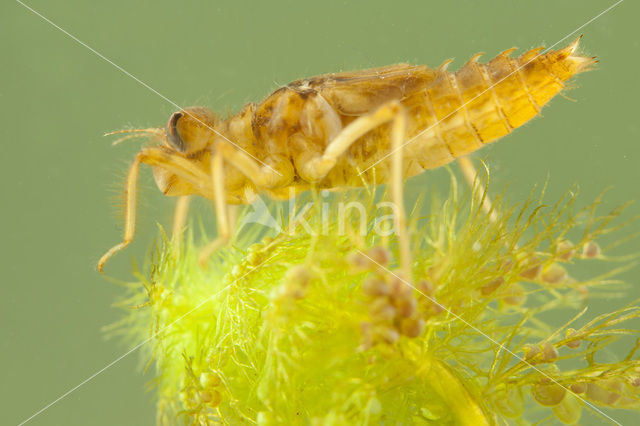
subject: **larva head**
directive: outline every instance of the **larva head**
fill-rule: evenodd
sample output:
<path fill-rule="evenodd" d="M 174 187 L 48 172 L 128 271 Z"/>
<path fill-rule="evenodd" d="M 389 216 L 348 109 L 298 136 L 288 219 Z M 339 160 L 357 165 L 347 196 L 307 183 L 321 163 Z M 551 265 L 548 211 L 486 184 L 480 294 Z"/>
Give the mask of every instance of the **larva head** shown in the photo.
<path fill-rule="evenodd" d="M 174 113 L 170 118 L 167 124 L 166 131 L 166 139 L 169 146 L 173 149 L 182 154 L 189 155 L 202 151 L 210 142 L 214 134 L 214 130 L 216 123 L 216 117 L 214 113 L 206 108 L 198 107 L 190 107 Z"/>
<path fill-rule="evenodd" d="M 212 111 L 201 107 L 191 107 L 172 113 L 163 132 L 163 140 L 166 147 L 188 158 L 188 167 L 200 170 L 203 161 L 207 162 L 209 157 L 206 150 L 211 143 L 215 133 L 216 117 Z M 160 166 L 152 169 L 157 186 L 165 195 L 174 196 L 198 194 L 199 190 L 193 182 L 178 174 Z"/>

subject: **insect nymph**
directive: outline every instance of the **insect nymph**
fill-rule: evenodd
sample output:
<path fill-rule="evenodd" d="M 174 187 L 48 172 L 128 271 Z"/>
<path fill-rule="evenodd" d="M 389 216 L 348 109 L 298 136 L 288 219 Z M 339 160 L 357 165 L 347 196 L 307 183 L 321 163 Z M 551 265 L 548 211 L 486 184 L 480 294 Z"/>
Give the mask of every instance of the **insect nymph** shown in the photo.
<path fill-rule="evenodd" d="M 374 183 L 390 184 L 392 195 L 401 207 L 402 180 L 428 169 L 439 167 L 495 141 L 536 116 L 549 100 L 564 89 L 565 82 L 594 63 L 596 59 L 575 55 L 579 39 L 564 48 L 543 53 L 540 47 L 515 58 L 509 56 L 515 49 L 507 50 L 485 64 L 478 62 L 479 54 L 474 56 L 457 72 L 446 71 L 449 60 L 437 69 L 403 64 L 298 80 L 275 91 L 259 104 L 248 103 L 237 115 L 221 119 L 208 109 L 199 107 L 184 109 L 173 114 L 165 128 L 137 130 L 157 138 L 159 145 L 145 148 L 137 154 L 128 174 L 126 189 L 126 223 L 124 241 L 110 249 L 98 262 L 99 271 L 111 256 L 129 244 L 134 237 L 138 167 L 143 163 L 152 166 L 158 188 L 167 196 L 198 195 L 215 201 L 220 238 L 209 246 L 210 251 L 230 236 L 225 204 L 249 204 L 259 191 L 277 199 L 289 197 L 291 193 L 312 188 L 337 188 Z"/>

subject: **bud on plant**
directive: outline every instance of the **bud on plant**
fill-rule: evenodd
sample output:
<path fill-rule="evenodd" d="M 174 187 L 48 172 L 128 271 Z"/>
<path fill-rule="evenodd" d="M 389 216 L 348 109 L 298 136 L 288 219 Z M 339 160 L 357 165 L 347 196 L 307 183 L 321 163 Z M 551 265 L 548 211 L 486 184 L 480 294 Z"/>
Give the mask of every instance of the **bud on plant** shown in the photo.
<path fill-rule="evenodd" d="M 575 349 L 580 347 L 582 342 L 580 339 L 574 339 L 576 340 L 571 340 L 566 343 L 566 346 L 572 349 Z M 566 331 L 566 338 L 571 339 L 577 334 L 576 330 L 572 328 L 568 328 Z"/>
<path fill-rule="evenodd" d="M 489 282 L 489 283 L 480 288 L 481 294 L 482 294 L 486 296 L 492 293 L 499 287 L 505 283 L 505 279 L 502 277 L 497 277 Z"/>
<path fill-rule="evenodd" d="M 526 267 L 520 274 L 521 277 L 527 280 L 535 280 L 539 276 L 542 271 L 542 265 L 538 258 L 533 257 L 526 262 Z"/>
<path fill-rule="evenodd" d="M 563 240 L 558 243 L 557 250 L 557 254 L 559 259 L 564 261 L 568 261 L 572 259 L 575 255 L 575 251 L 574 246 L 572 242 L 568 240 Z"/>
<path fill-rule="evenodd" d="M 552 382 L 548 378 L 536 384 L 532 385 L 532 395 L 537 402 L 545 406 L 554 406 L 562 402 L 566 394 L 566 389 L 560 385 Z"/>
<path fill-rule="evenodd" d="M 202 387 L 206 389 L 216 387 L 221 385 L 221 381 L 219 376 L 215 373 L 211 372 L 205 372 L 200 375 L 199 381 Z"/>
<path fill-rule="evenodd" d="M 390 291 L 389 285 L 381 279 L 377 277 L 369 277 L 362 282 L 362 290 L 365 295 L 375 297 L 380 296 L 384 296 L 389 295 Z"/>
<path fill-rule="evenodd" d="M 377 246 L 372 248 L 368 251 L 368 255 L 375 264 L 382 266 L 386 266 L 389 264 L 391 256 L 388 250 L 381 246 Z"/>
<path fill-rule="evenodd" d="M 551 343 L 547 341 L 545 341 L 542 345 L 542 356 L 541 358 L 543 362 L 552 362 L 556 360 L 559 356 L 558 352 L 555 346 Z"/>
<path fill-rule="evenodd" d="M 558 264 L 554 263 L 547 268 L 543 271 L 542 276 L 542 281 L 548 284 L 554 285 L 559 284 L 565 282 L 568 276 L 567 272 L 566 272 L 565 268 Z"/>
<path fill-rule="evenodd" d="M 590 259 L 596 258 L 600 256 L 601 250 L 598 244 L 592 241 L 589 241 L 584 245 L 583 250 L 583 257 Z"/>

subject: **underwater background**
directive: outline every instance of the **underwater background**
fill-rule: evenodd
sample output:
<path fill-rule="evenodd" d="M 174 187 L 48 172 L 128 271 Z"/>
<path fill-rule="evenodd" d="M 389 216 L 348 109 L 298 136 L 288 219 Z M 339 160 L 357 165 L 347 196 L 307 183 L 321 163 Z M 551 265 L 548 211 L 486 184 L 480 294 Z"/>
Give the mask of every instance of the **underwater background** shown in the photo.
<path fill-rule="evenodd" d="M 602 212 L 640 197 L 640 133 L 637 115 L 640 92 L 637 75 L 639 42 L 635 28 L 640 6 L 626 0 L 572 35 L 568 35 L 612 5 L 614 1 L 518 1 L 294 2 L 170 1 L 51 2 L 33 0 L 25 3 L 180 106 L 203 105 L 223 114 L 236 112 L 245 103 L 262 99 L 274 89 L 300 77 L 405 62 L 435 67 L 450 57 L 457 58 L 449 70 L 455 70 L 476 52 L 485 51 L 484 61 L 515 45 L 519 53 L 540 45 L 562 47 L 584 33 L 580 53 L 598 56 L 596 70 L 577 76 L 566 95 L 576 101 L 558 97 L 537 118 L 501 141 L 474 154 L 474 158 L 485 160 L 491 172 L 490 194 L 504 191 L 508 203 L 523 202 L 534 185 L 543 185 L 548 176 L 547 200 L 555 201 L 576 183 L 579 190 L 578 206 L 587 205 L 609 186 Z M 95 271 L 95 264 L 104 251 L 120 240 L 122 224 L 120 203 L 127 166 L 137 151 L 140 142 L 128 141 L 114 148 L 103 133 L 127 127 L 161 126 L 176 108 L 20 4 L 7 0 L 0 7 L 0 136 L 3 142 L 0 169 L 3 192 L 1 261 L 0 344 L 2 424 L 19 424 L 125 353 L 129 348 L 116 339 L 106 340 L 101 328 L 118 320 L 123 312 L 112 307 L 123 291 Z M 29 425 L 153 424 L 155 416 L 154 394 L 147 389 L 153 374 L 140 374 L 145 361 L 137 352 L 127 356 L 31 420 Z M 173 202 L 157 191 L 148 168 L 142 169 L 137 234 L 134 243 L 107 266 L 107 275 L 129 280 L 132 257 L 142 264 L 157 234 L 157 222 L 170 227 Z M 625 299 L 590 300 L 589 319 L 640 297 L 640 276 L 636 267 L 618 276 L 630 285 Z M 447 194 L 448 172 L 441 168 L 410 179 L 405 186 L 408 200 L 442 182 L 442 195 Z M 614 250 L 615 255 L 640 252 L 638 238 Z M 635 417 L 631 412 L 615 411 L 611 416 L 625 425 Z M 213 225 L 215 217 L 204 201 L 197 207 Z M 627 219 L 640 213 L 640 207 L 634 203 L 623 215 Z M 637 222 L 618 234 L 620 238 L 639 229 Z M 584 416 L 583 424 L 599 424 L 600 418 Z M 628 340 L 619 353 L 628 352 Z"/>

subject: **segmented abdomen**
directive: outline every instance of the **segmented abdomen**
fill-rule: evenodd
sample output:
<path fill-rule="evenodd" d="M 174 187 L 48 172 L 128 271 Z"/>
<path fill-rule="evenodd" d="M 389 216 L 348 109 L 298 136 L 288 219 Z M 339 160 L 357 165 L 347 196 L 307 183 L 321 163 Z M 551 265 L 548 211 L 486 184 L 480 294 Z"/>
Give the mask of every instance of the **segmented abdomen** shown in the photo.
<path fill-rule="evenodd" d="M 447 61 L 441 66 L 435 79 L 421 95 L 416 94 L 405 101 L 410 112 L 411 122 L 409 132 L 415 138 L 414 145 L 409 151 L 424 169 L 438 167 L 451 161 L 456 157 L 477 150 L 487 143 L 495 141 L 536 116 L 544 105 L 565 87 L 564 82 L 594 63 L 596 59 L 574 55 L 578 45 L 579 39 L 567 47 L 541 54 L 542 48 L 533 49 L 516 58 L 508 56 L 516 49 L 507 50 L 485 64 L 476 62 L 480 55 L 473 56 L 458 72 L 446 72 Z"/>

